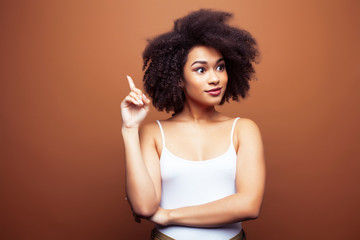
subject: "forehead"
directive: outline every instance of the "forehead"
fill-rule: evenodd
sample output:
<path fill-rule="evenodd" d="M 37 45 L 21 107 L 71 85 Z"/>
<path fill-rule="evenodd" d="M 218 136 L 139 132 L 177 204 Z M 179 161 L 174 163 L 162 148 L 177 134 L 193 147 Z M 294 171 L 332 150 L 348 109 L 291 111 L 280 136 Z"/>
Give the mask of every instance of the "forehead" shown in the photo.
<path fill-rule="evenodd" d="M 204 61 L 209 62 L 216 61 L 223 57 L 221 53 L 216 49 L 212 47 L 204 46 L 194 46 L 189 52 L 187 59 L 187 63 L 191 63 L 195 61 Z"/>

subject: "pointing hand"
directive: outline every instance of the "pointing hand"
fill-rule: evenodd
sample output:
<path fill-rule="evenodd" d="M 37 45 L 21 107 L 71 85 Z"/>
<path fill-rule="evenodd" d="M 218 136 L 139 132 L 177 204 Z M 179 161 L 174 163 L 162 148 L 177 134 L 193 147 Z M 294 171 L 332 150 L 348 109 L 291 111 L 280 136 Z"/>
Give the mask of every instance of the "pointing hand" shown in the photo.
<path fill-rule="evenodd" d="M 123 128 L 135 128 L 139 127 L 140 123 L 144 120 L 149 110 L 150 100 L 143 94 L 141 90 L 136 87 L 131 77 L 127 76 L 128 81 L 130 89 L 130 93 L 125 97 L 120 106 L 122 116 Z"/>

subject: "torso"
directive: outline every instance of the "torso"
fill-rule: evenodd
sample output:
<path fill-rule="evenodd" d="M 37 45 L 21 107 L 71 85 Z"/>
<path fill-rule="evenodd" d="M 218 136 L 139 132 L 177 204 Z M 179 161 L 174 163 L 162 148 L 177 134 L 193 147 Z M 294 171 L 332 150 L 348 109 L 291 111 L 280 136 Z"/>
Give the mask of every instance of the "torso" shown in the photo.
<path fill-rule="evenodd" d="M 214 201 L 236 193 L 236 176 L 237 156 L 235 144 L 235 131 L 231 134 L 233 128 L 235 130 L 235 119 L 229 118 L 223 121 L 215 121 L 198 124 L 190 124 L 185 122 L 171 121 L 163 121 L 159 124 L 160 134 L 160 138 L 156 136 L 156 145 L 159 153 L 161 175 L 162 191 L 160 206 L 165 209 L 171 209 L 199 205 Z M 222 239 L 229 239 L 239 233 L 242 228 L 240 221 L 239 223 L 227 224 L 214 228 L 198 228 L 179 226 L 158 227 L 160 231 L 169 236 L 176 239 L 211 239 L 215 240 Z"/>

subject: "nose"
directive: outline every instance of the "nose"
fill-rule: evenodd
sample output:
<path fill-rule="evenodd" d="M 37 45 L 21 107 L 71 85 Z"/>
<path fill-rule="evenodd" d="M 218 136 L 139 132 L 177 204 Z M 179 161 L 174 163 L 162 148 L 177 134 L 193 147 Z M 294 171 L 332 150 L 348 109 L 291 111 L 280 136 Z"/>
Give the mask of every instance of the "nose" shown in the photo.
<path fill-rule="evenodd" d="M 217 85 L 220 81 L 219 77 L 216 72 L 212 70 L 210 73 L 209 79 L 208 83 L 212 85 Z"/>

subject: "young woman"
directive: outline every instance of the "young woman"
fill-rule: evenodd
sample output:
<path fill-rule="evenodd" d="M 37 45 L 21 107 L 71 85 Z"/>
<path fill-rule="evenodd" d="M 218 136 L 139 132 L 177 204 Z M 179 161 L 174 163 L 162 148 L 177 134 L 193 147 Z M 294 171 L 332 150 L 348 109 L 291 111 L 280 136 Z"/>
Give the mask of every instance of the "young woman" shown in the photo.
<path fill-rule="evenodd" d="M 169 119 L 150 123 L 140 127 L 149 110 L 150 100 L 137 88 L 129 76 L 130 92 L 121 103 L 122 121 L 122 133 L 125 145 L 126 173 L 126 192 L 132 210 L 136 216 L 149 219 L 157 225 L 152 234 L 152 239 L 246 239 L 240 222 L 258 217 L 263 197 L 265 181 L 265 168 L 262 141 L 258 127 L 252 120 L 244 118 L 231 118 L 216 111 L 215 106 L 222 104 L 230 99 L 238 100 L 239 96 L 244 98 L 249 88 L 249 82 L 254 72 L 253 64 L 258 54 L 255 41 L 249 33 L 243 30 L 229 26 L 226 22 L 232 14 L 208 10 L 199 10 L 175 21 L 174 29 L 151 40 L 143 53 L 144 65 L 144 84 L 147 94 L 151 97 L 153 105 L 159 110 L 174 111 L 173 116 Z"/>

